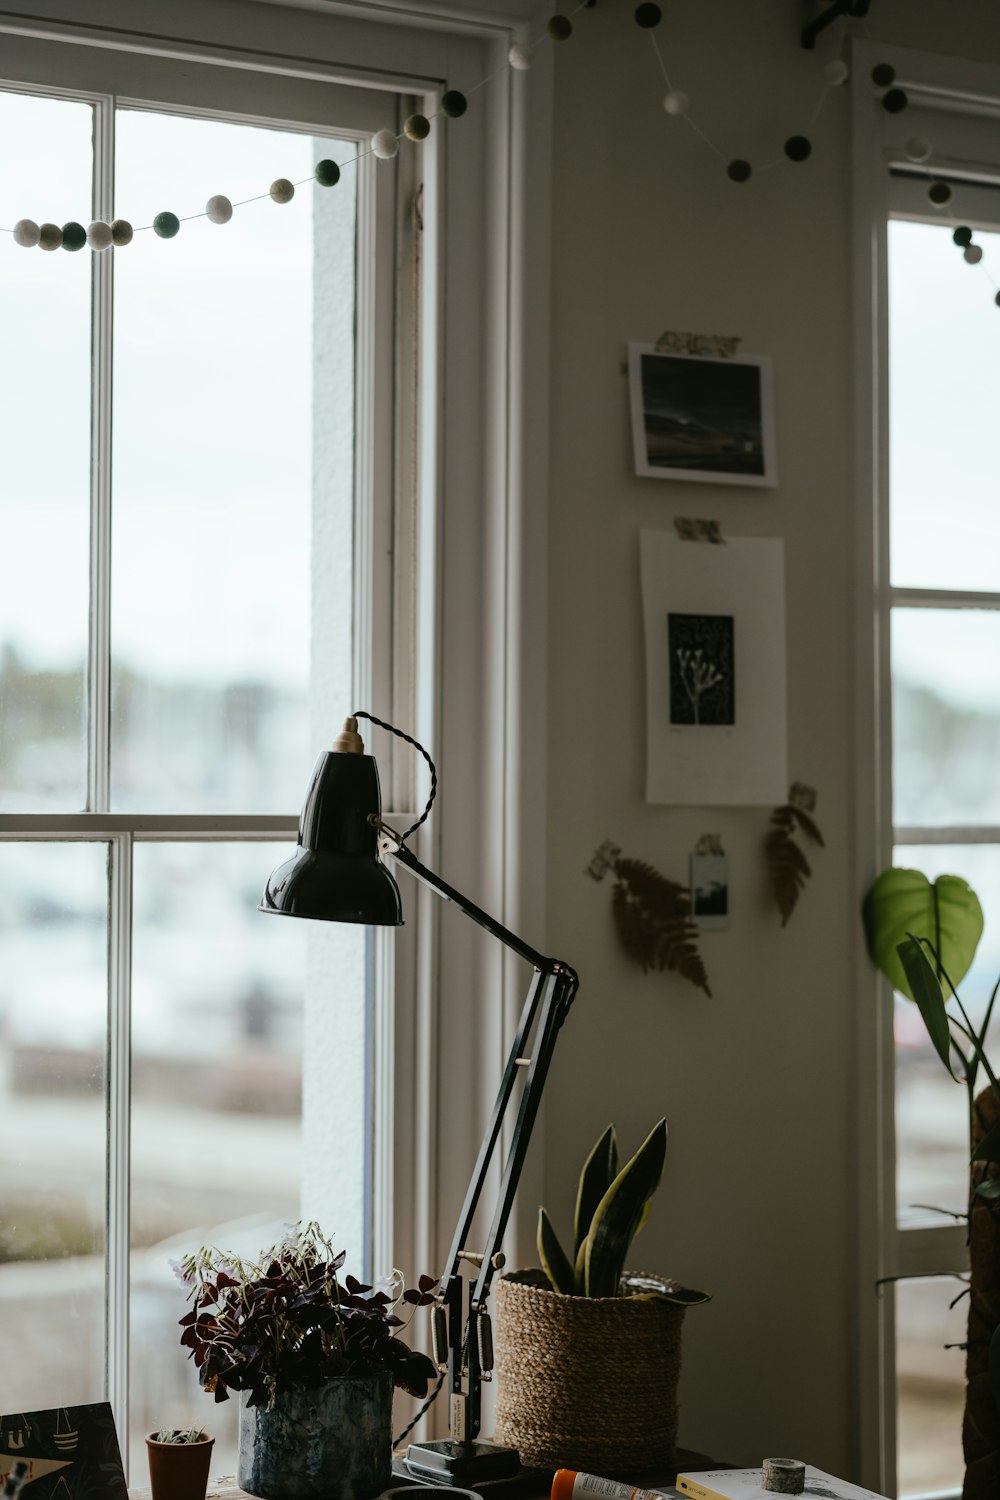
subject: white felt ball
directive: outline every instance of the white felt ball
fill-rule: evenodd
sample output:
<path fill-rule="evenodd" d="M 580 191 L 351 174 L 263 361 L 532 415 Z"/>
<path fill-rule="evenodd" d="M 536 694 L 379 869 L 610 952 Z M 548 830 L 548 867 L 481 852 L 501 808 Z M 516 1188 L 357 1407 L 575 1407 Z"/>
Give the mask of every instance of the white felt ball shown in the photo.
<path fill-rule="evenodd" d="M 399 143 L 394 133 L 388 129 L 381 129 L 371 137 L 371 150 L 377 158 L 385 160 L 391 159 L 397 155 L 399 148 Z"/>
<path fill-rule="evenodd" d="M 113 238 L 111 225 L 104 221 L 94 221 L 87 228 L 87 242 L 90 248 L 95 251 L 105 251 L 113 245 Z"/>
<path fill-rule="evenodd" d="M 685 114 L 688 108 L 689 102 L 688 96 L 680 90 L 671 90 L 665 96 L 663 102 L 663 108 L 670 116 L 680 116 Z"/>
<path fill-rule="evenodd" d="M 35 221 L 25 218 L 17 221 L 13 230 L 13 237 L 16 244 L 26 248 L 33 248 L 39 244 L 40 234 L 40 227 Z"/>
<path fill-rule="evenodd" d="M 983 252 L 981 247 L 975 244 L 969 244 L 964 250 L 964 258 L 966 262 L 973 265 L 977 264 L 982 260 Z"/>
<path fill-rule="evenodd" d="M 917 163 L 927 161 L 931 154 L 932 148 L 930 142 L 918 137 L 912 137 L 906 143 L 904 149 L 905 154 L 909 160 Z"/>
<path fill-rule="evenodd" d="M 515 44 L 510 47 L 508 54 L 509 65 L 516 70 L 523 71 L 529 69 L 533 63 L 530 49 L 524 45 Z"/>
<path fill-rule="evenodd" d="M 39 243 L 42 250 L 53 251 L 61 247 L 63 239 L 62 229 L 56 224 L 45 222 L 40 227 Z"/>
<path fill-rule="evenodd" d="M 849 74 L 848 65 L 841 59 L 834 59 L 827 64 L 824 70 L 827 82 L 834 86 L 839 86 L 846 82 Z"/>
<path fill-rule="evenodd" d="M 214 195 L 207 200 L 205 212 L 208 219 L 214 224 L 221 225 L 229 222 L 233 214 L 233 207 L 231 201 L 224 195 Z"/>
<path fill-rule="evenodd" d="M 125 247 L 133 240 L 133 227 L 130 222 L 123 219 L 114 219 L 111 224 L 112 238 L 115 247 Z"/>
<path fill-rule="evenodd" d="M 272 200 L 280 204 L 290 202 L 294 196 L 295 188 L 292 182 L 285 178 L 280 178 L 273 181 L 269 190 Z"/>

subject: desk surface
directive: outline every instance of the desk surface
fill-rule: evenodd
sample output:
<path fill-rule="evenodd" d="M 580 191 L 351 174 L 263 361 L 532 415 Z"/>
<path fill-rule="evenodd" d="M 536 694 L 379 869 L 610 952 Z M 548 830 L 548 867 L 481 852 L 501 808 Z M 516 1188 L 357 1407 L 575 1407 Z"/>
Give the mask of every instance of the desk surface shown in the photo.
<path fill-rule="evenodd" d="M 637 1483 L 646 1488 L 655 1488 L 674 1484 L 677 1472 L 723 1467 L 727 1466 L 705 1455 L 687 1450 L 677 1450 L 677 1467 L 668 1474 L 635 1476 Z M 519 1500 L 548 1500 L 549 1485 L 542 1475 L 532 1472 L 519 1481 L 515 1480 L 501 1486 L 491 1486 L 489 1490 L 503 1496 L 517 1496 Z M 219 1476 L 210 1480 L 206 1500 L 254 1500 L 237 1486 L 235 1476 Z M 129 1486 L 129 1500 L 150 1500 L 150 1488 Z M 393 1476 L 392 1484 L 404 1485 L 406 1481 Z"/>

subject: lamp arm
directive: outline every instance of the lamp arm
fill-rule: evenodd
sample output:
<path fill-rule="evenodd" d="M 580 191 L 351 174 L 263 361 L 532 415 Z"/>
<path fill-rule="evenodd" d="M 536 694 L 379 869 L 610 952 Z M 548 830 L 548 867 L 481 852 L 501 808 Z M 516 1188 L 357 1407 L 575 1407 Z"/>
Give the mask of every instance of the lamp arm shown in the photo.
<path fill-rule="evenodd" d="M 450 1423 L 454 1439 L 465 1445 L 474 1441 L 480 1429 L 481 1379 L 492 1379 L 492 1331 L 486 1304 L 494 1272 L 504 1263 L 497 1251 L 506 1229 L 559 1030 L 575 997 L 578 981 L 575 971 L 560 961 L 541 954 L 421 863 L 386 825 L 379 824 L 379 845 L 382 856 L 390 855 L 420 881 L 452 904 L 535 968 L 491 1115 L 487 1124 L 456 1227 L 437 1300 L 443 1316 L 447 1313 L 448 1368 L 451 1388 Z M 490 1227 L 482 1251 L 471 1252 L 466 1240 L 481 1197 L 519 1071 L 526 1066 L 527 1072 Z M 465 1319 L 461 1269 L 463 1259 L 479 1268 Z M 435 1348 L 435 1360 L 443 1367 L 441 1347 Z M 536 1029 L 530 1053 L 528 1040 Z"/>
<path fill-rule="evenodd" d="M 506 946 L 545 974 L 555 973 L 561 966 L 557 961 L 542 955 L 419 861 L 405 845 L 396 841 L 397 837 L 385 824 L 379 824 L 379 845 L 382 855 L 389 854 L 415 877 L 445 899 L 453 903 L 475 922 L 489 932 Z"/>

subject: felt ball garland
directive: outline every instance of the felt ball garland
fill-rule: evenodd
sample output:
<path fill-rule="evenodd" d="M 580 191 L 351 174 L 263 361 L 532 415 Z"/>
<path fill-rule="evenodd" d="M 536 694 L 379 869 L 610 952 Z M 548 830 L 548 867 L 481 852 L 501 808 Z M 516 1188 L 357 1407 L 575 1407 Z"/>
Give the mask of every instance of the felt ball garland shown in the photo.
<path fill-rule="evenodd" d="M 214 195 L 207 200 L 205 214 L 211 223 L 218 225 L 226 224 L 231 220 L 233 213 L 233 206 L 229 198 L 222 194 Z"/>
<path fill-rule="evenodd" d="M 74 220 L 62 225 L 22 218 L 9 230 L 0 229 L 0 233 L 10 233 L 18 247 L 75 252 L 87 245 L 95 253 L 128 246 L 138 232 L 128 220 L 119 217 L 110 222 L 95 220 L 86 228 Z M 287 178 L 275 178 L 267 191 L 235 203 L 225 194 L 210 195 L 202 212 L 186 215 L 186 219 L 206 218 L 212 225 L 223 226 L 231 221 L 235 209 L 268 197 L 279 206 L 291 203 L 300 185 Z M 376 132 L 363 149 L 344 166 L 367 154 L 385 162 L 397 156 L 402 140 L 419 143 L 429 136 L 434 115 L 413 114 L 407 118 L 398 134 L 387 127 Z M 516 42 L 508 48 L 507 65 L 517 72 L 531 67 L 533 48 L 546 37 L 553 42 L 567 41 L 573 33 L 573 23 L 568 15 L 554 14 L 546 23 L 544 35 L 530 42 Z M 446 88 L 439 98 L 439 114 L 450 121 L 460 119 L 470 107 L 466 94 L 455 88 Z M 184 220 L 171 210 L 161 210 L 143 230 L 151 230 L 159 240 L 175 239 Z M 335 187 L 341 178 L 343 165 L 327 157 L 316 163 L 311 181 L 321 188 Z M 644 27 L 656 26 L 662 17 L 659 5 L 639 4 L 635 19 Z M 687 109 L 686 96 L 677 93 L 672 108 Z M 577 10 L 592 8 L 597 0 L 580 0 Z M 493 73 L 475 83 L 478 90 L 498 74 Z"/>
<path fill-rule="evenodd" d="M 969 225 L 957 221 L 952 215 L 950 206 L 954 195 L 954 186 L 939 175 L 929 177 L 927 189 L 928 202 L 952 223 L 952 242 L 962 253 L 965 264 L 979 267 L 994 288 L 994 303 L 1000 308 L 1000 288 L 983 261 L 984 257 L 983 247 L 974 242 L 973 231 Z M 914 138 L 907 142 L 904 151 L 909 160 L 919 163 L 927 162 L 932 155 L 931 143 Z"/>
<path fill-rule="evenodd" d="M 89 226 L 86 232 L 86 242 L 92 250 L 99 252 L 107 251 L 113 244 L 112 226 L 108 223 L 103 221 L 93 221 Z"/>

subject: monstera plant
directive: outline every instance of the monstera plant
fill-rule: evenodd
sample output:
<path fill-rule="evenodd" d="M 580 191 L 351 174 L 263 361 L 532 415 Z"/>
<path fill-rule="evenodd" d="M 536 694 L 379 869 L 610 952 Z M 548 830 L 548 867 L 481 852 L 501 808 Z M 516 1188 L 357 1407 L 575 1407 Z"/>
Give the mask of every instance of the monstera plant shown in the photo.
<path fill-rule="evenodd" d="M 863 918 L 870 956 L 898 991 L 917 1004 L 936 1054 L 951 1077 L 967 1090 L 970 1136 L 968 1231 L 970 1271 L 966 1366 L 967 1388 L 962 1438 L 966 1465 L 964 1500 L 995 1500 L 1000 1493 L 1000 1084 L 984 1048 L 1000 983 L 997 979 L 980 1022 L 973 1019 L 958 989 L 971 966 L 983 929 L 983 912 L 974 890 L 960 877 L 944 874 L 931 883 L 920 871 L 892 868 L 882 872 L 864 899 Z M 976 1093 L 981 1068 L 988 1086 Z"/>

